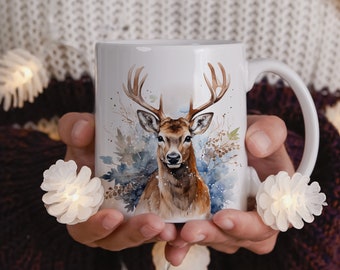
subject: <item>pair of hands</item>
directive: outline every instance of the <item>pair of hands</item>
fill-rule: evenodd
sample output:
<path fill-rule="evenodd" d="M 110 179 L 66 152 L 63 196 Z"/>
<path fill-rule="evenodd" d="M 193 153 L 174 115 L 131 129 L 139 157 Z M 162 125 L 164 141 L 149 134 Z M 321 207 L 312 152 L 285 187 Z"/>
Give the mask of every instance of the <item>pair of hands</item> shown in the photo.
<path fill-rule="evenodd" d="M 264 254 L 269 252 L 274 248 L 278 233 L 264 224 L 256 211 L 241 211 L 229 209 L 217 212 L 211 220 L 189 221 L 179 229 L 173 224 L 164 223 L 161 218 L 153 214 L 144 214 L 133 217 L 125 221 L 122 213 L 113 209 L 102 209 L 87 221 L 79 224 L 67 226 L 68 232 L 74 240 L 91 247 L 100 247 L 112 251 L 116 251 L 150 242 L 161 241 L 166 241 L 165 255 L 167 260 L 173 265 L 180 265 L 191 245 L 195 244 L 206 245 L 225 253 L 234 253 L 242 247 L 259 254 Z M 284 122 L 275 116 L 248 116 L 248 128 L 245 141 L 248 153 L 248 159 L 249 165 L 255 168 L 259 176 L 263 180 L 268 176 L 282 170 L 286 171 L 290 174 L 294 174 L 294 168 L 284 146 L 287 132 Z M 85 165 L 94 170 L 94 130 L 95 124 L 93 115 L 86 113 L 68 113 L 61 118 L 59 124 L 59 131 L 61 138 L 67 146 L 65 160 L 75 160 L 79 168 Z"/>

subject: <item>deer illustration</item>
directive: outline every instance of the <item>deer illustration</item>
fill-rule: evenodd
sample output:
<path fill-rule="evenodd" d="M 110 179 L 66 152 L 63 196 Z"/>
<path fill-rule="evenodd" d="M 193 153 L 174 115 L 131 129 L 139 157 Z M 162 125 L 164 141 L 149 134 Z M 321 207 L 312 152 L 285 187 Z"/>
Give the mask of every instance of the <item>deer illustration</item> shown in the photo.
<path fill-rule="evenodd" d="M 129 70 L 128 74 L 127 87 L 123 83 L 123 88 L 127 96 L 146 110 L 137 110 L 137 114 L 139 122 L 143 129 L 156 135 L 158 140 L 157 157 L 158 171 L 155 171 L 150 177 L 135 209 L 135 214 L 151 212 L 156 214 L 166 220 L 169 220 L 180 217 L 186 220 L 191 219 L 204 219 L 210 217 L 210 197 L 208 188 L 198 171 L 192 141 L 193 136 L 204 133 L 208 129 L 213 117 L 213 112 L 204 113 L 199 115 L 196 115 L 220 100 L 224 95 L 228 89 L 230 82 L 230 78 L 227 79 L 224 67 L 219 62 L 218 65 L 222 73 L 222 84 L 216 77 L 214 68 L 209 62 L 208 65 L 211 72 L 212 81 L 210 82 L 205 74 L 203 74 L 206 83 L 210 91 L 210 98 L 207 102 L 196 108 L 193 108 L 193 101 L 191 97 L 189 110 L 187 116 L 174 119 L 166 116 L 163 110 L 162 97 L 160 97 L 159 108 L 157 109 L 146 102 L 142 96 L 142 90 L 147 74 L 140 80 L 140 75 L 144 67 L 137 68 L 132 83 L 132 78 L 134 66 Z"/>

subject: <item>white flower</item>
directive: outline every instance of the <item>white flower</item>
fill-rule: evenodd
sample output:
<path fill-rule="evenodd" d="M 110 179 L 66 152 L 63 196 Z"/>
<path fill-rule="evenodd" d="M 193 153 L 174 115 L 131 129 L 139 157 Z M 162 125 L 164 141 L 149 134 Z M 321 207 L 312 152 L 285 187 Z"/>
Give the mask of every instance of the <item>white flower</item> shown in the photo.
<path fill-rule="evenodd" d="M 91 179 L 91 169 L 83 165 L 77 176 L 77 164 L 72 160 L 66 162 L 62 160 L 59 160 L 43 173 L 44 179 L 41 185 L 41 189 L 48 192 L 43 195 L 42 199 L 45 204 L 48 213 L 57 218 L 58 222 L 65 224 L 74 224 L 86 221 L 91 216 L 97 212 L 103 201 L 104 197 L 104 191 L 100 179 L 96 177 Z"/>
<path fill-rule="evenodd" d="M 3 107 L 5 111 L 8 111 L 11 106 L 20 108 L 23 107 L 25 101 L 33 102 L 34 98 L 43 91 L 43 88 L 47 87 L 49 79 L 48 76 L 47 71 L 43 66 L 39 58 L 35 56 L 23 49 L 14 49 L 6 52 L 0 59 L 0 103 L 3 102 Z"/>
<path fill-rule="evenodd" d="M 266 225 L 270 226 L 274 229 L 282 231 L 286 231 L 290 225 L 300 230 L 304 225 L 303 221 L 310 223 L 315 219 L 313 215 L 317 216 L 321 215 L 323 206 L 327 206 L 325 193 L 320 193 L 320 187 L 317 182 L 313 182 L 309 185 L 310 178 L 297 172 L 290 178 L 287 172 L 279 172 L 276 176 L 272 175 L 267 178 L 260 186 L 256 196 L 257 210 Z"/>

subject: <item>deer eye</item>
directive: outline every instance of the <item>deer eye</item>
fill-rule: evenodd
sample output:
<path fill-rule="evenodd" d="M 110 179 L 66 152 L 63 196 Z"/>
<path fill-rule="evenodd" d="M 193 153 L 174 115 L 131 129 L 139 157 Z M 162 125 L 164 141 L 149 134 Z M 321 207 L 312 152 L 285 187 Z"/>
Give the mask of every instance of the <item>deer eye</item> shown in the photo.
<path fill-rule="evenodd" d="M 192 136 L 186 136 L 184 142 L 191 142 Z"/>
<path fill-rule="evenodd" d="M 164 138 L 162 136 L 158 136 L 158 142 L 164 142 Z"/>

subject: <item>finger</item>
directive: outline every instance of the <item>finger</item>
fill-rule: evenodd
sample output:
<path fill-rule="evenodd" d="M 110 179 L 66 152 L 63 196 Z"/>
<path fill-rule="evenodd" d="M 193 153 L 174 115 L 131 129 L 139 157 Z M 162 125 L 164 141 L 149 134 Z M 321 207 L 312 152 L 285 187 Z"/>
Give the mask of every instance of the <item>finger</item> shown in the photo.
<path fill-rule="evenodd" d="M 79 167 L 86 165 L 93 169 L 94 167 L 94 161 L 93 157 L 94 147 L 94 118 L 92 114 L 86 113 L 68 113 L 62 117 L 59 121 L 59 133 L 62 140 L 67 146 L 67 152 L 66 150 L 65 160 L 69 160 L 71 159 L 75 160 Z"/>
<path fill-rule="evenodd" d="M 287 130 L 284 122 L 279 118 L 275 116 L 254 116 L 248 116 L 248 127 L 246 135 L 246 142 L 247 148 L 250 153 L 256 157 L 263 158 L 268 156 L 275 152 L 281 147 L 285 140 L 287 135 Z"/>
<path fill-rule="evenodd" d="M 165 224 L 160 217 L 152 214 L 143 214 L 136 216 L 132 217 L 122 224 L 107 237 L 103 239 L 96 241 L 97 245 L 105 249 L 113 251 L 118 251 L 126 248 L 138 246 L 146 242 L 151 239 L 155 238 L 166 228 Z"/>
<path fill-rule="evenodd" d="M 183 239 L 191 244 L 195 244 L 196 243 L 202 245 L 210 246 L 217 250 L 228 254 L 232 254 L 236 252 L 240 248 L 242 243 L 247 244 L 247 246 L 249 241 L 240 240 L 228 235 L 227 233 L 217 226 L 211 221 L 205 221 L 201 220 L 199 221 L 191 221 L 186 224 L 183 228 L 181 235 Z"/>
<path fill-rule="evenodd" d="M 259 174 L 260 179 L 265 179 L 268 175 L 275 174 L 279 171 L 287 171 L 290 175 L 294 173 L 294 167 L 290 158 L 285 148 L 284 143 L 287 135 L 287 131 L 284 122 L 279 118 L 275 116 L 248 116 L 248 125 L 249 125 L 246 136 L 246 144 L 248 152 L 248 157 L 249 165 L 254 167 Z"/>
<path fill-rule="evenodd" d="M 189 250 L 191 246 L 192 245 L 186 245 L 182 247 L 177 247 L 173 246 L 168 243 L 167 243 L 165 247 L 165 257 L 169 263 L 170 262 L 172 266 L 179 266 L 183 261 Z"/>
<path fill-rule="evenodd" d="M 270 253 L 274 248 L 276 243 L 277 235 L 279 234 L 276 234 L 271 237 L 262 241 L 255 242 L 251 241 L 248 241 L 248 244 L 244 242 L 242 246 L 243 247 L 259 255 L 262 255 Z"/>
<path fill-rule="evenodd" d="M 73 225 L 68 225 L 67 228 L 72 238 L 78 242 L 85 244 L 89 246 L 96 246 L 95 242 L 106 237 L 112 233 L 123 221 L 124 217 L 121 213 L 115 210 L 111 209 L 104 209 L 99 211 L 88 220 L 85 222 Z"/>
<path fill-rule="evenodd" d="M 159 235 L 158 235 L 156 240 L 158 241 L 162 241 L 169 242 L 174 241 L 176 239 L 177 233 L 176 226 L 175 228 L 174 224 L 169 223 L 165 223 L 165 227 L 164 228 Z"/>
<path fill-rule="evenodd" d="M 93 141 L 94 135 L 94 116 L 89 113 L 68 113 L 61 117 L 58 124 L 58 128 L 59 134 L 61 138 L 64 143 L 70 146 L 81 148 L 89 145 Z"/>
<path fill-rule="evenodd" d="M 176 238 L 169 242 L 169 245 L 174 247 L 181 248 L 188 244 L 188 242 L 183 240 L 181 236 L 181 233 L 182 229 L 185 225 L 185 223 L 175 223 L 174 226 L 176 230 Z"/>
<path fill-rule="evenodd" d="M 176 233 L 175 238 L 171 240 L 173 241 L 168 241 L 165 247 L 165 256 L 168 262 L 169 261 L 172 265 L 176 266 L 180 264 L 181 264 L 190 248 L 190 245 L 185 241 L 181 238 L 181 231 L 184 225 L 179 223 L 177 224 L 173 224 L 175 229 L 176 229 Z"/>
<path fill-rule="evenodd" d="M 218 211 L 213 217 L 213 222 L 221 229 L 230 236 L 242 240 L 248 240 L 257 242 L 265 240 L 277 236 L 278 232 L 265 225 L 260 217 L 256 211 L 250 211 L 246 212 L 237 210 L 229 209 Z"/>
<path fill-rule="evenodd" d="M 186 223 L 181 232 L 181 236 L 183 240 L 189 243 L 201 243 L 208 244 L 215 243 L 213 244 L 223 243 L 227 241 L 238 241 L 242 240 L 253 241 L 262 241 L 278 234 L 278 232 L 265 225 L 257 213 L 254 211 L 245 212 L 231 209 L 221 210 L 214 215 L 212 221 L 191 221 Z"/>
<path fill-rule="evenodd" d="M 240 248 L 243 243 L 248 245 L 248 241 L 240 240 L 228 235 L 227 233 L 217 226 L 211 221 L 189 221 L 184 227 L 181 234 L 181 237 L 191 244 L 195 244 L 196 243 L 202 245 L 210 246 L 215 249 L 222 252 L 229 254 L 233 254 Z"/>
<path fill-rule="evenodd" d="M 194 221 L 188 221 L 183 227 L 180 235 L 183 242 L 192 243 L 208 244 L 211 243 L 222 243 L 226 241 L 226 237 L 223 231 L 216 226 L 211 220 L 198 220 Z"/>
<path fill-rule="evenodd" d="M 258 254 L 265 254 L 271 251 L 275 245 L 278 233 L 265 225 L 256 213 L 257 212 L 244 212 L 236 210 L 222 210 L 215 214 L 212 221 L 201 221 L 189 222 L 182 228 L 181 237 L 186 241 L 193 243 L 197 243 L 210 246 L 217 250 L 230 254 L 235 253 L 241 246 Z"/>

